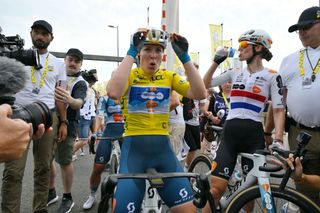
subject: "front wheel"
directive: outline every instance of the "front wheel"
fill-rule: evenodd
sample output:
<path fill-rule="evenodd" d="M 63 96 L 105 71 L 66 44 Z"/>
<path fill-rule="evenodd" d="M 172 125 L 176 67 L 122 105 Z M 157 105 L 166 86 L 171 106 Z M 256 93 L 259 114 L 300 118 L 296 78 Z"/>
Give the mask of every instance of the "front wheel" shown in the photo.
<path fill-rule="evenodd" d="M 189 167 L 188 172 L 198 173 L 199 174 L 203 174 L 208 173 L 211 169 L 211 158 L 204 154 L 200 154 L 192 161 Z"/>
<path fill-rule="evenodd" d="M 189 167 L 188 172 L 196 173 L 200 174 L 204 174 L 208 173 L 211 169 L 211 162 L 212 160 L 208 156 L 204 154 L 200 154 L 192 161 Z M 194 194 L 198 191 L 197 184 L 196 180 L 192 178 L 191 177 L 190 181 Z M 196 211 L 198 213 L 202 212 L 200 208 L 199 210 L 198 207 Z"/>
<path fill-rule="evenodd" d="M 278 211 L 272 211 L 277 213 L 282 207 L 289 202 L 293 203 L 295 205 L 300 208 L 300 212 L 316 213 L 320 213 L 320 207 L 313 203 L 310 199 L 298 192 L 293 189 L 288 187 L 283 190 L 279 189 L 279 185 L 271 185 L 271 190 L 272 196 L 274 200 L 275 207 Z M 261 197 L 258 185 L 256 185 L 244 190 L 237 195 L 230 203 L 227 207 L 225 213 L 236 213 L 240 212 L 242 208 L 252 201 L 254 201 L 254 212 L 266 212 L 263 206 L 261 201 Z"/>

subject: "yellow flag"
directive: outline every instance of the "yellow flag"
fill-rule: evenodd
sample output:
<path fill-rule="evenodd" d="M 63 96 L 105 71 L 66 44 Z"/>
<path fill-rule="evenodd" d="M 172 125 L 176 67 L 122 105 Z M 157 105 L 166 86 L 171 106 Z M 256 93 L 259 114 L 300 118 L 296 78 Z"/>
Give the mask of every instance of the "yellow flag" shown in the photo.
<path fill-rule="evenodd" d="M 191 60 L 192 61 L 198 64 L 199 66 L 199 52 L 190 52 L 190 56 Z"/>
<path fill-rule="evenodd" d="M 226 70 L 231 68 L 232 66 L 232 58 L 228 57 L 222 64 L 223 68 L 223 70 Z M 223 46 L 228 47 L 228 48 L 232 47 L 232 40 L 223 40 Z"/>
<path fill-rule="evenodd" d="M 217 47 L 222 46 L 222 25 L 209 24 L 210 32 L 211 44 L 211 48 L 212 58 L 214 57 Z"/>

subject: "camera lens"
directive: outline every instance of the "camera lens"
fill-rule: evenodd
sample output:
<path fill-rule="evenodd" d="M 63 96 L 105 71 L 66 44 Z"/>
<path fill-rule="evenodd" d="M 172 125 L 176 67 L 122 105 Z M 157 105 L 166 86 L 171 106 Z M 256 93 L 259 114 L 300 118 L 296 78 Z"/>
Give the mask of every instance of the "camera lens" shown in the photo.
<path fill-rule="evenodd" d="M 33 127 L 33 131 L 36 132 L 39 124 L 43 123 L 45 125 L 45 129 L 47 129 L 52 126 L 52 120 L 51 113 L 47 105 L 42 102 L 33 102 L 33 103 L 26 105 L 16 105 L 12 106 L 12 109 L 13 113 L 11 117 L 12 118 L 18 118 L 23 120 L 27 122 L 28 123 L 32 123 Z"/>

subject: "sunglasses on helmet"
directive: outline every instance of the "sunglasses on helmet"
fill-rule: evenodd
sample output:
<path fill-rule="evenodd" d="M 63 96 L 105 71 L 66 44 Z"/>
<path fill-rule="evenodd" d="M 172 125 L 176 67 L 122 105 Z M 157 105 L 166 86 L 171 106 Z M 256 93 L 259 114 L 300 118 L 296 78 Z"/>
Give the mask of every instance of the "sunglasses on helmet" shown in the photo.
<path fill-rule="evenodd" d="M 246 48 L 250 45 L 255 45 L 255 43 L 248 41 L 240 41 L 239 44 L 239 48 Z"/>

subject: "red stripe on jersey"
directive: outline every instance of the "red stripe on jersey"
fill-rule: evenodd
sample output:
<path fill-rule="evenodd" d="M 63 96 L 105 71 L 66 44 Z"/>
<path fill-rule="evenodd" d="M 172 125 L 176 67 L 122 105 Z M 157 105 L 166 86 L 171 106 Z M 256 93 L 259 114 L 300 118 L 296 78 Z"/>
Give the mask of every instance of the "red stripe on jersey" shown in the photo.
<path fill-rule="evenodd" d="M 265 102 L 266 98 L 265 96 L 260 95 L 256 94 L 246 91 L 236 90 L 232 90 L 231 92 L 231 96 L 236 96 L 245 97 L 256 100 L 261 102 Z"/>

